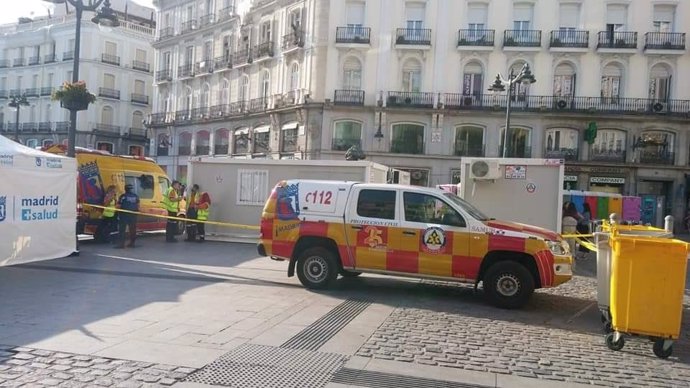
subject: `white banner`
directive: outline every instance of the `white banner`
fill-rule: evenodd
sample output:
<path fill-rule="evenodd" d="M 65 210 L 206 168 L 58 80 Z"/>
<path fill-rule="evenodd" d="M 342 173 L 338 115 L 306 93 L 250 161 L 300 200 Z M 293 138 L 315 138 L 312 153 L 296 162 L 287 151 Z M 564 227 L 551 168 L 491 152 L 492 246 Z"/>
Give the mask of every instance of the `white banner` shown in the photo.
<path fill-rule="evenodd" d="M 13 161 L 0 166 L 0 242 L 0 266 L 64 257 L 74 252 L 76 248 L 76 194 L 77 178 L 76 163 L 74 159 L 24 155 L 16 154 Z"/>

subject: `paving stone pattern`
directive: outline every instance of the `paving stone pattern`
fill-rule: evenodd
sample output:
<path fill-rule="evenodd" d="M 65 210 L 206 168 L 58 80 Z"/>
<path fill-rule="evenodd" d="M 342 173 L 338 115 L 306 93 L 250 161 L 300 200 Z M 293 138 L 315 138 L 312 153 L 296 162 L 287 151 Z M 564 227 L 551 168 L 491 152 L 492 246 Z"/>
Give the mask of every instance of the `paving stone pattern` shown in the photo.
<path fill-rule="evenodd" d="M 360 349 L 356 354 L 361 356 L 423 364 L 529 377 L 549 380 L 568 381 L 595 385 L 625 387 L 690 387 L 690 305 L 686 297 L 684 322 L 679 340 L 675 342 L 673 355 L 667 360 L 658 359 L 652 352 L 652 342 L 641 338 L 633 338 L 627 341 L 623 350 L 616 352 L 605 347 L 603 331 L 599 328 L 588 331 L 568 326 L 567 316 L 591 305 L 590 315 L 596 320 L 596 284 L 593 278 L 575 277 L 573 281 L 554 289 L 540 290 L 525 311 L 501 310 L 480 305 L 459 305 L 454 308 L 426 308 L 422 306 L 407 306 L 397 308 Z M 554 315 L 550 308 L 563 310 L 566 314 L 562 321 L 550 322 Z"/>
<path fill-rule="evenodd" d="M 131 388 L 151 386 L 165 387 L 170 386 L 194 372 L 193 368 L 175 366 L 80 355 L 27 348 L 0 345 L 0 387 L 124 387 Z"/>

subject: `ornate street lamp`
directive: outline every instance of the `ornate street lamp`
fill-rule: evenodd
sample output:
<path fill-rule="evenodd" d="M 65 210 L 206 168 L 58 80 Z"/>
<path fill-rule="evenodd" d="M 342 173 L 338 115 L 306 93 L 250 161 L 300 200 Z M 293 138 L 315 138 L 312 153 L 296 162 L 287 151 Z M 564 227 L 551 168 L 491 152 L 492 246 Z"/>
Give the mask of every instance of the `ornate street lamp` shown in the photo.
<path fill-rule="evenodd" d="M 528 64 L 525 64 L 517 75 L 515 74 L 513 69 L 511 68 L 508 79 L 503 79 L 501 75 L 497 74 L 495 81 L 488 90 L 497 93 L 505 91 L 507 86 L 508 89 L 506 113 L 506 120 L 503 139 L 503 144 L 502 157 L 506 159 L 508 146 L 507 142 L 510 125 L 511 104 L 513 89 L 513 85 L 518 83 L 527 84 L 532 84 L 536 82 L 536 80 L 530 69 Z"/>
<path fill-rule="evenodd" d="M 15 131 L 14 140 L 18 143 L 20 142 L 19 137 L 19 128 L 20 110 L 21 106 L 28 106 L 30 105 L 27 99 L 25 94 L 20 95 L 22 96 L 16 95 L 11 97 L 9 105 L 12 108 L 16 110 L 15 123 Z"/>
<path fill-rule="evenodd" d="M 79 81 L 80 44 L 81 36 L 81 19 L 84 11 L 97 11 L 99 7 L 103 4 L 103 6 L 97 14 L 91 21 L 106 28 L 110 28 L 119 26 L 119 21 L 110 6 L 110 0 L 42 0 L 54 4 L 62 4 L 67 3 L 73 6 L 76 12 L 76 27 L 75 34 L 74 53 L 72 77 L 72 82 Z M 75 155 L 77 109 L 70 109 L 70 125 L 68 131 L 68 143 L 67 156 L 74 157 Z"/>

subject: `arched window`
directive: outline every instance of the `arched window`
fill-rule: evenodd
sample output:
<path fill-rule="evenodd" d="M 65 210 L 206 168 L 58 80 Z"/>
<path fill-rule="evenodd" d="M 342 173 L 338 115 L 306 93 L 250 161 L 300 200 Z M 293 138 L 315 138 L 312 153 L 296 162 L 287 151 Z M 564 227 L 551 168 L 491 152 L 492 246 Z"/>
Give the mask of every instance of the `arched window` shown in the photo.
<path fill-rule="evenodd" d="M 221 86 L 220 97 L 220 103 L 221 105 L 225 105 L 229 104 L 230 100 L 230 84 L 228 80 L 224 79 Z"/>
<path fill-rule="evenodd" d="M 569 63 L 561 63 L 555 68 L 554 74 L 553 95 L 559 97 L 573 97 L 575 93 L 575 69 Z"/>
<path fill-rule="evenodd" d="M 402 87 L 404 92 L 421 92 L 421 80 L 422 68 L 421 64 L 418 60 L 414 59 L 408 59 L 404 64 L 402 70 Z"/>
<path fill-rule="evenodd" d="M 229 131 L 226 129 L 218 129 L 215 131 L 214 142 L 214 155 L 224 155 L 228 154 L 229 148 Z"/>
<path fill-rule="evenodd" d="M 613 129 L 598 129 L 594 143 L 591 145 L 590 154 L 590 159 L 593 161 L 600 161 L 617 162 L 621 163 L 625 162 L 626 156 L 626 132 L 621 130 Z"/>
<path fill-rule="evenodd" d="M 208 155 L 210 151 L 210 132 L 206 130 L 201 130 L 196 132 L 196 136 L 195 155 Z"/>
<path fill-rule="evenodd" d="M 649 98 L 654 100 L 656 102 L 667 102 L 670 97 L 671 79 L 671 70 L 666 64 L 657 64 L 651 68 L 650 76 L 649 93 Z"/>
<path fill-rule="evenodd" d="M 270 95 L 270 73 L 268 70 L 264 70 L 261 74 L 261 84 L 260 95 L 259 97 L 264 99 L 269 97 Z"/>
<path fill-rule="evenodd" d="M 484 128 L 475 126 L 458 126 L 455 132 L 454 155 L 458 156 L 475 157 L 480 157 L 484 156 Z"/>
<path fill-rule="evenodd" d="M 360 122 L 352 121 L 340 121 L 336 122 L 335 121 L 332 150 L 345 151 L 354 146 L 361 147 L 362 124 Z"/>
<path fill-rule="evenodd" d="M 130 145 L 128 148 L 128 155 L 132 156 L 136 156 L 139 157 L 144 156 L 144 150 L 142 146 L 138 145 Z"/>
<path fill-rule="evenodd" d="M 343 89 L 348 90 L 361 90 L 362 68 L 361 62 L 357 58 L 353 57 L 348 57 L 345 61 L 343 65 Z"/>
<path fill-rule="evenodd" d="M 642 132 L 640 136 L 636 138 L 632 148 L 638 153 L 639 163 L 651 164 L 674 165 L 674 159 L 675 134 L 669 131 L 655 130 L 647 130 Z"/>
<path fill-rule="evenodd" d="M 501 137 L 499 150 L 499 154 L 506 157 L 529 158 L 531 157 L 531 129 L 529 128 L 511 127 L 508 132 L 507 141 L 507 148 L 505 154 L 504 153 L 503 146 L 505 126 L 501 130 Z"/>
<path fill-rule="evenodd" d="M 544 157 L 549 158 L 571 160 L 577 160 L 578 158 L 579 133 L 577 130 L 568 128 L 552 128 L 545 131 L 545 142 Z"/>
<path fill-rule="evenodd" d="M 621 95 L 623 71 L 621 66 L 616 63 L 610 63 L 603 70 L 601 80 L 601 95 L 603 103 L 614 104 L 618 104 Z"/>
<path fill-rule="evenodd" d="M 270 125 L 260 125 L 262 126 L 255 127 L 252 132 L 253 134 L 253 153 L 266 154 L 271 151 L 270 146 Z"/>
<path fill-rule="evenodd" d="M 243 129 L 238 129 L 234 131 L 233 136 L 233 155 L 238 154 L 244 154 L 248 153 L 249 149 L 249 132 L 248 128 L 241 128 Z"/>
<path fill-rule="evenodd" d="M 210 104 L 210 93 L 211 93 L 209 84 L 205 83 L 206 84 L 203 84 L 200 97 L 199 112 L 202 116 L 208 113 L 208 109 Z"/>
<path fill-rule="evenodd" d="M 529 92 L 529 84 L 517 83 L 510 87 L 513 87 L 512 94 L 513 98 L 512 101 L 523 102 L 525 101 L 527 96 Z M 523 61 L 517 61 L 511 66 L 510 70 L 515 74 L 519 74 L 526 63 Z"/>
<path fill-rule="evenodd" d="M 392 127 L 391 152 L 393 153 L 414 154 L 424 154 L 424 126 L 422 125 L 409 123 L 394 124 Z"/>
<path fill-rule="evenodd" d="M 483 73 L 481 64 L 475 61 L 472 61 L 465 65 L 463 73 L 463 79 L 462 92 L 464 96 L 473 96 L 477 98 L 484 93 L 482 85 L 483 85 Z"/>
<path fill-rule="evenodd" d="M 249 97 L 250 90 L 249 89 L 249 77 L 245 75 L 241 78 L 240 83 L 240 88 L 238 96 L 238 100 L 241 101 L 247 101 Z"/>
<path fill-rule="evenodd" d="M 298 122 L 293 122 L 282 125 L 281 130 L 281 141 L 280 148 L 281 152 L 288 153 L 294 153 L 297 149 L 298 130 L 299 126 Z"/>
<path fill-rule="evenodd" d="M 300 68 L 298 63 L 297 62 L 293 62 L 290 67 L 290 73 L 289 71 L 290 76 L 289 81 L 289 90 L 292 91 L 299 89 L 299 79 L 300 73 L 299 75 Z"/>
<path fill-rule="evenodd" d="M 178 155 L 183 156 L 187 156 L 191 154 L 191 147 L 192 133 L 184 131 L 180 133 L 178 139 Z"/>
<path fill-rule="evenodd" d="M 114 144 L 110 142 L 100 141 L 96 143 L 97 150 L 101 151 L 105 151 L 112 154 L 114 153 Z"/>
<path fill-rule="evenodd" d="M 38 140 L 36 139 L 29 139 L 27 140 L 26 141 L 26 146 L 30 148 L 34 148 L 35 149 L 38 145 Z"/>

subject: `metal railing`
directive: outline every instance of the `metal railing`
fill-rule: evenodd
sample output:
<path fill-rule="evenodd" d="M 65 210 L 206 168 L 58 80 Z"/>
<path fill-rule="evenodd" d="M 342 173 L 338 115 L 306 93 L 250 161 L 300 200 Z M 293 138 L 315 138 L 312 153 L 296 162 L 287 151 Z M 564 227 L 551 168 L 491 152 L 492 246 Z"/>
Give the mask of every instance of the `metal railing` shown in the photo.
<path fill-rule="evenodd" d="M 675 156 L 674 152 L 667 151 L 661 150 L 643 150 L 645 149 L 639 151 L 639 162 L 643 164 L 671 165 L 673 165 L 675 160 Z"/>
<path fill-rule="evenodd" d="M 506 152 L 505 157 L 526 158 L 531 158 L 532 152 L 531 147 L 523 146 L 525 147 L 517 147 L 509 146 Z M 502 143 L 499 147 L 499 155 L 503 155 L 503 146 Z"/>
<path fill-rule="evenodd" d="M 183 23 L 182 23 L 180 32 L 183 34 L 196 29 L 198 28 L 197 21 L 198 20 L 190 20 Z"/>
<path fill-rule="evenodd" d="M 222 22 L 230 19 L 235 16 L 234 6 L 230 6 L 220 10 L 218 14 L 218 22 Z"/>
<path fill-rule="evenodd" d="M 70 123 L 66 121 L 55 122 L 55 132 L 60 133 L 65 133 L 68 131 L 69 125 Z"/>
<path fill-rule="evenodd" d="M 73 60 L 74 58 L 74 51 L 72 50 L 68 51 L 63 52 L 62 56 L 62 60 L 64 61 Z"/>
<path fill-rule="evenodd" d="M 541 47 L 541 30 L 505 30 L 504 34 L 503 47 Z"/>
<path fill-rule="evenodd" d="M 197 75 L 203 73 L 212 73 L 214 70 L 214 60 L 210 58 L 197 62 L 195 65 L 195 75 Z"/>
<path fill-rule="evenodd" d="M 19 97 L 23 94 L 22 93 L 21 89 L 10 89 L 9 92 L 9 96 L 10 98 L 15 97 Z"/>
<path fill-rule="evenodd" d="M 97 131 L 111 133 L 115 133 L 119 134 L 120 132 L 120 126 L 109 124 L 100 123 L 96 123 L 93 128 Z"/>
<path fill-rule="evenodd" d="M 268 99 L 265 97 L 260 97 L 262 98 L 257 98 L 249 100 L 248 103 L 248 110 L 251 112 L 255 112 L 264 111 L 268 109 Z"/>
<path fill-rule="evenodd" d="M 132 93 L 130 97 L 131 102 L 136 103 L 148 105 L 149 103 L 149 96 L 141 94 L 133 93 Z"/>
<path fill-rule="evenodd" d="M 108 98 L 116 99 L 120 99 L 120 90 L 112 89 L 111 88 L 99 87 L 98 92 L 98 96 Z"/>
<path fill-rule="evenodd" d="M 56 61 L 56 57 L 55 53 L 51 53 L 53 54 L 48 54 L 44 56 L 44 63 L 52 63 Z"/>
<path fill-rule="evenodd" d="M 0 68 L 5 68 L 9 67 L 9 60 L 5 59 L 1 59 L 3 60 L 0 60 Z"/>
<path fill-rule="evenodd" d="M 248 108 L 248 101 L 237 101 L 239 102 L 229 103 L 227 111 L 227 115 L 236 115 L 241 114 L 247 112 Z"/>
<path fill-rule="evenodd" d="M 174 28 L 172 27 L 164 27 L 166 28 L 161 28 L 158 39 L 159 41 L 165 39 L 169 38 L 174 36 Z"/>
<path fill-rule="evenodd" d="M 7 90 L 0 90 L 0 98 L 5 99 L 7 99 L 9 96 L 9 91 Z"/>
<path fill-rule="evenodd" d="M 190 110 L 179 110 L 175 112 L 175 122 L 179 123 L 180 122 L 187 122 L 191 121 L 191 114 Z"/>
<path fill-rule="evenodd" d="M 298 30 L 285 35 L 283 35 L 281 48 L 284 50 L 289 50 L 298 47 L 304 46 L 304 31 Z"/>
<path fill-rule="evenodd" d="M 115 55 L 109 54 L 102 54 L 101 58 L 101 62 L 109 64 L 111 64 L 119 66 L 120 64 L 120 57 Z"/>
<path fill-rule="evenodd" d="M 607 149 L 603 147 L 598 147 L 596 144 L 590 147 L 589 158 L 592 161 L 612 162 L 623 163 L 626 161 L 626 151 L 621 149 L 622 150 L 617 150 Z"/>
<path fill-rule="evenodd" d="M 25 66 L 26 64 L 26 62 L 24 58 L 15 58 L 13 61 L 13 67 L 18 67 Z"/>
<path fill-rule="evenodd" d="M 370 38 L 371 28 L 369 27 L 352 26 L 348 27 L 336 27 L 336 43 L 361 44 L 370 44 Z"/>
<path fill-rule="evenodd" d="M 40 57 L 38 56 L 33 56 L 28 58 L 28 65 L 30 66 L 34 65 L 38 65 L 40 62 Z"/>
<path fill-rule="evenodd" d="M 38 131 L 41 132 L 49 132 L 51 131 L 52 123 L 48 121 L 49 122 L 39 122 L 38 127 Z"/>
<path fill-rule="evenodd" d="M 136 128 L 130 127 L 129 129 L 128 127 L 127 135 L 131 137 L 138 138 L 147 138 L 147 133 L 146 129 L 142 128 Z"/>
<path fill-rule="evenodd" d="M 233 57 L 230 55 L 227 56 L 219 57 L 214 60 L 215 64 L 214 68 L 220 70 L 227 69 L 231 69 L 232 67 L 233 61 Z"/>
<path fill-rule="evenodd" d="M 422 92 L 412 92 L 390 91 L 387 94 L 387 106 L 394 107 L 399 107 L 403 106 L 427 108 L 433 108 L 434 102 L 434 93 Z"/>
<path fill-rule="evenodd" d="M 146 62 L 136 60 L 132 60 L 132 68 L 135 70 L 150 72 L 150 64 Z"/>
<path fill-rule="evenodd" d="M 193 108 L 191 111 L 191 116 L 192 120 L 197 120 L 208 119 L 209 117 L 209 107 L 205 106 L 201 106 L 203 107 Z"/>
<path fill-rule="evenodd" d="M 589 44 L 589 31 L 575 30 L 553 30 L 550 34 L 550 41 L 549 46 L 553 48 L 587 48 Z"/>
<path fill-rule="evenodd" d="M 561 147 L 563 148 L 548 150 L 549 149 L 544 150 L 544 158 L 555 159 L 563 159 L 569 161 L 574 161 L 578 160 L 579 154 L 577 148 L 565 148 Z"/>
<path fill-rule="evenodd" d="M 365 91 L 361 90 L 334 90 L 334 104 L 339 105 L 364 105 Z"/>
<path fill-rule="evenodd" d="M 194 64 L 188 63 L 190 64 L 185 64 L 178 67 L 178 77 L 180 78 L 189 77 L 193 77 L 194 75 Z"/>
<path fill-rule="evenodd" d="M 216 14 L 209 14 L 202 16 L 200 19 L 200 27 L 202 27 L 215 23 L 216 18 L 215 15 Z"/>
<path fill-rule="evenodd" d="M 359 147 L 361 150 L 361 139 L 334 138 L 332 144 L 332 150 L 339 151 L 347 151 L 350 147 L 355 146 Z"/>
<path fill-rule="evenodd" d="M 624 49 L 637 49 L 637 32 L 619 32 L 599 31 L 597 37 L 598 43 L 596 48 Z"/>
<path fill-rule="evenodd" d="M 152 125 L 161 125 L 166 123 L 166 121 L 167 113 L 154 113 L 149 116 L 149 124 Z"/>
<path fill-rule="evenodd" d="M 250 57 L 250 51 L 252 50 L 246 49 L 241 49 L 234 53 L 233 56 L 233 63 L 239 65 L 244 64 L 248 62 Z"/>
<path fill-rule="evenodd" d="M 662 50 L 685 50 L 685 33 L 675 33 L 653 32 L 649 32 L 645 34 L 645 50 L 649 49 Z"/>
<path fill-rule="evenodd" d="M 418 29 L 402 28 L 398 28 L 396 32 L 396 39 L 395 43 L 399 45 L 431 45 L 431 29 Z"/>
<path fill-rule="evenodd" d="M 474 46 L 484 46 L 489 47 L 494 46 L 495 36 L 495 30 L 491 29 L 484 29 L 480 30 L 474 29 L 459 29 L 458 32 L 458 40 L 457 47 Z"/>
<path fill-rule="evenodd" d="M 466 144 L 461 146 L 456 145 L 454 148 L 454 156 L 475 157 L 484 157 L 484 145 L 474 145 Z"/>
<path fill-rule="evenodd" d="M 25 89 L 24 94 L 28 97 L 39 97 L 40 93 L 40 89 L 38 88 L 27 88 L 29 89 Z"/>
<path fill-rule="evenodd" d="M 391 143 L 390 153 L 411 154 L 424 154 L 424 141 L 412 142 L 406 139 L 401 140 L 392 140 Z"/>
<path fill-rule="evenodd" d="M 273 46 L 273 41 L 268 41 L 255 45 L 253 49 L 254 51 L 254 59 L 256 59 L 268 56 L 271 57 L 274 55 Z"/>
<path fill-rule="evenodd" d="M 36 122 L 24 122 L 23 124 L 22 122 L 20 127 L 22 132 L 37 132 L 38 130 L 38 123 Z"/>
<path fill-rule="evenodd" d="M 156 72 L 156 78 L 155 76 L 156 82 L 158 82 L 168 81 L 172 80 L 172 70 L 168 69 L 166 70 L 160 70 Z"/>

